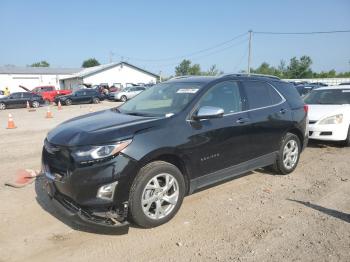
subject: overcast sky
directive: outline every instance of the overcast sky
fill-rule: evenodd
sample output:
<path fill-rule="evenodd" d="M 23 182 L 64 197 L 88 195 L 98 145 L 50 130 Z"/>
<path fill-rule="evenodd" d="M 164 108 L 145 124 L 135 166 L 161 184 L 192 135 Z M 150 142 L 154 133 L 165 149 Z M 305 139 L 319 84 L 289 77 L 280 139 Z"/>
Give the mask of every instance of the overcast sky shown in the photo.
<path fill-rule="evenodd" d="M 255 31 L 301 32 L 310 31 L 350 30 L 350 0 L 328 0 L 318 1 L 314 0 L 236 1 L 181 1 L 115 1 L 109 0 L 89 1 L 77 0 L 73 1 L 63 0 L 38 1 L 0 0 L 0 65 L 10 64 L 24 66 L 40 60 L 46 60 L 54 67 L 80 67 L 84 59 L 94 57 L 102 63 L 108 63 L 113 52 L 112 61 L 120 61 L 122 57 L 131 63 L 157 73 L 161 71 L 167 75 L 173 74 L 175 65 L 182 60 L 184 55 L 194 62 L 200 64 L 204 71 L 214 64 L 224 72 L 236 72 L 247 68 L 247 50 L 248 43 L 246 35 L 226 44 L 190 56 L 186 56 L 229 40 L 251 29 Z M 312 68 L 316 71 L 335 69 L 339 71 L 350 71 L 350 33 L 327 35 L 253 35 L 252 50 L 252 64 L 255 68 L 264 61 L 277 66 L 282 58 L 287 61 L 294 56 L 309 55 L 313 60 Z"/>

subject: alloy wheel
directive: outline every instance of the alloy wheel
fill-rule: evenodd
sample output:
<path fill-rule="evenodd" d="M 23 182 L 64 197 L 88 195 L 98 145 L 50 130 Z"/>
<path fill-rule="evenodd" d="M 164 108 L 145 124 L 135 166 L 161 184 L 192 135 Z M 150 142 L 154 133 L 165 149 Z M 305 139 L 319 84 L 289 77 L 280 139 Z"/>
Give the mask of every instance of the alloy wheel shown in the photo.
<path fill-rule="evenodd" d="M 4 103 L 0 103 L 0 110 L 5 110 L 6 109 L 6 105 Z"/>
<path fill-rule="evenodd" d="M 299 153 L 298 143 L 295 140 L 291 140 L 287 142 L 283 150 L 283 162 L 286 169 L 292 169 L 298 161 Z"/>
<path fill-rule="evenodd" d="M 39 102 L 35 101 L 32 103 L 32 105 L 34 108 L 38 108 L 39 106 Z"/>
<path fill-rule="evenodd" d="M 179 186 L 178 182 L 175 177 L 167 173 L 163 173 L 153 177 L 147 184 L 143 191 L 141 201 L 143 213 L 149 218 L 156 220 L 162 219 L 170 214 L 176 205 L 179 198 Z"/>

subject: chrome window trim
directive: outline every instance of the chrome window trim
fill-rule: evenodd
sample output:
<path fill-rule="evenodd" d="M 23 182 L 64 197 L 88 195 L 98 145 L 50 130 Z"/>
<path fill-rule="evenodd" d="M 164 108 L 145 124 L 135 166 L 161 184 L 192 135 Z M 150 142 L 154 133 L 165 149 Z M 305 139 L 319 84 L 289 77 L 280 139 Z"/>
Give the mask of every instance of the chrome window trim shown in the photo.
<path fill-rule="evenodd" d="M 263 107 L 256 108 L 252 109 L 245 110 L 237 112 L 229 113 L 223 115 L 223 117 L 228 116 L 234 115 L 242 113 L 245 113 L 258 110 L 269 108 L 273 107 L 278 106 L 285 103 L 287 101 L 283 95 L 271 84 L 270 83 L 259 80 L 245 80 L 248 81 L 263 82 L 267 84 L 273 88 L 277 93 L 280 96 L 281 100 L 279 103 Z M 185 120 L 191 122 L 195 120 L 191 119 L 187 119 Z M 202 119 L 199 121 L 208 120 L 206 119 Z M 231 81 L 236 81 L 238 82 L 240 80 L 233 80 Z M 241 81 L 243 84 L 244 86 L 244 81 Z M 198 104 L 197 102 L 196 107 Z M 191 115 L 192 117 L 192 114 Z"/>

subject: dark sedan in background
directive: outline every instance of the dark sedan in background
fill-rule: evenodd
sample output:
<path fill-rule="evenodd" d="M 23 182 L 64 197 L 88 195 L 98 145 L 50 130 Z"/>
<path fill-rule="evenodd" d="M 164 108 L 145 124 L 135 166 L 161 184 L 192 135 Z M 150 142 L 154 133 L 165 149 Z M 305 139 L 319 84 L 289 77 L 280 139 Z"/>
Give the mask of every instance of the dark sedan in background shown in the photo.
<path fill-rule="evenodd" d="M 32 108 L 37 108 L 41 105 L 44 104 L 44 100 L 43 100 L 42 96 L 35 94 L 27 92 L 15 92 L 17 93 L 12 93 L 11 95 L 4 97 L 0 99 L 0 110 L 3 110 L 9 108 L 22 108 L 27 106 L 27 101 Z"/>
<path fill-rule="evenodd" d="M 62 96 L 59 96 L 55 98 L 55 102 L 57 105 L 59 101 L 60 101 L 62 105 L 80 104 L 85 103 L 93 103 L 97 104 L 98 103 L 104 99 L 102 95 L 97 91 L 93 89 L 82 89 L 80 90 L 75 91 L 71 94 Z"/>

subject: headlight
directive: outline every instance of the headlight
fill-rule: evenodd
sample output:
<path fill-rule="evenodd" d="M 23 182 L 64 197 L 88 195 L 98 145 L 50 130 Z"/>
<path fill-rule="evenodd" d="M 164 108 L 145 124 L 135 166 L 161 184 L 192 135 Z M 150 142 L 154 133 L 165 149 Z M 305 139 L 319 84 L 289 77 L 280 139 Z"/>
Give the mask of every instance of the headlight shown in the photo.
<path fill-rule="evenodd" d="M 340 114 L 336 115 L 322 119 L 322 120 L 318 123 L 322 125 L 331 124 L 341 124 L 343 121 L 343 114 Z"/>
<path fill-rule="evenodd" d="M 132 141 L 132 139 L 127 139 L 129 140 L 120 141 L 114 144 L 103 145 L 99 146 L 93 146 L 75 151 L 73 154 L 77 159 L 80 162 L 89 162 L 89 160 L 97 160 L 106 158 L 111 157 L 117 154 L 127 147 Z"/>

